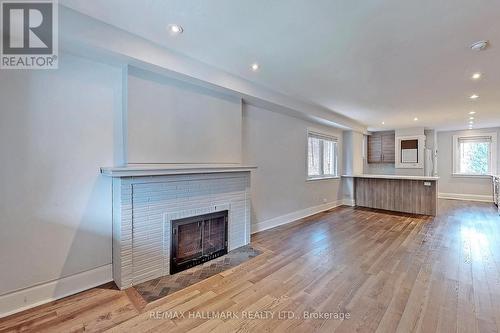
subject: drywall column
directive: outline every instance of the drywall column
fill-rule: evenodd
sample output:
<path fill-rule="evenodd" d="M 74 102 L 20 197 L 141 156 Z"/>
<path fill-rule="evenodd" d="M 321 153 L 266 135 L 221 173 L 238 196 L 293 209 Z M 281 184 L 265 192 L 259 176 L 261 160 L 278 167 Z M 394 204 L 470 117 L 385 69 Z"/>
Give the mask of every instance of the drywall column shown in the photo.
<path fill-rule="evenodd" d="M 364 135 L 361 133 L 353 131 L 343 131 L 343 144 L 344 142 L 343 151 L 343 174 L 351 175 L 356 174 L 363 174 L 363 160 L 365 152 L 364 147 Z M 343 200 L 345 204 L 354 205 L 354 189 L 353 178 L 342 178 L 343 188 Z"/>
<path fill-rule="evenodd" d="M 424 164 L 424 174 L 427 176 L 437 176 L 437 164 L 436 160 L 437 156 L 437 131 L 433 130 L 423 130 L 426 137 L 425 148 L 424 159 L 425 157 Z M 430 157 L 426 156 L 430 153 Z"/>

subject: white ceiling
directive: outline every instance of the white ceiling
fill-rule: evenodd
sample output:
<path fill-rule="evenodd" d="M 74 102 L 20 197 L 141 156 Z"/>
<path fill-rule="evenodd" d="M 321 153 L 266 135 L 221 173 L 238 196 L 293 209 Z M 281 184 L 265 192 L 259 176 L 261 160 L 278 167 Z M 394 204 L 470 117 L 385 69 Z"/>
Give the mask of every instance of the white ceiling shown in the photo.
<path fill-rule="evenodd" d="M 59 0 L 64 5 L 196 59 L 265 86 L 321 105 L 368 125 L 370 129 L 424 127 L 441 129 L 466 129 L 469 110 L 477 111 L 475 128 L 500 126 L 500 0 L 423 0 L 417 1 L 383 0 L 354 1 L 350 0 L 260 0 L 246 1 L 224 0 L 197 1 L 175 0 Z M 489 39 L 492 47 L 482 52 L 475 52 L 469 49 L 471 42 L 482 39 Z M 165 28 L 171 23 L 183 25 L 184 33 L 176 37 L 169 36 Z M 474 83 L 469 77 L 476 71 L 484 72 L 484 78 Z M 257 72 L 251 72 L 250 65 L 257 61 L 262 68 Z M 473 93 L 480 94 L 479 100 L 472 102 L 467 97 Z"/>

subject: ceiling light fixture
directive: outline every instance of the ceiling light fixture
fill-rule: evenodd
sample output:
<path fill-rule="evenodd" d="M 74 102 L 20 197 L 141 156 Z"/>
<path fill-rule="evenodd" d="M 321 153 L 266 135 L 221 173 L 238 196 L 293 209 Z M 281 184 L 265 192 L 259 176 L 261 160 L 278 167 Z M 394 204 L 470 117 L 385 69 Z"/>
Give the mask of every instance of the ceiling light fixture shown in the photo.
<path fill-rule="evenodd" d="M 486 49 L 489 45 L 489 41 L 485 40 L 480 40 L 482 41 L 473 42 L 475 43 L 471 44 L 470 48 L 475 51 L 482 51 Z"/>
<path fill-rule="evenodd" d="M 477 112 L 474 111 L 471 111 L 467 114 L 472 115 L 473 115 Z"/>
<path fill-rule="evenodd" d="M 479 95 L 475 94 L 474 94 L 469 97 L 469 98 L 473 100 L 480 98 L 479 97 Z"/>
<path fill-rule="evenodd" d="M 254 72 L 259 70 L 260 67 L 258 63 L 253 63 L 251 66 L 252 71 L 254 71 Z"/>
<path fill-rule="evenodd" d="M 385 125 L 385 123 L 386 122 L 382 121 L 382 125 Z"/>
<path fill-rule="evenodd" d="M 474 73 L 471 78 L 474 80 L 477 80 L 481 78 L 482 74 L 479 72 L 475 73 Z"/>
<path fill-rule="evenodd" d="M 474 117 L 469 117 L 469 120 L 474 120 Z"/>
<path fill-rule="evenodd" d="M 181 26 L 177 24 L 169 24 L 168 26 L 168 30 L 171 35 L 176 35 L 180 34 L 184 31 L 182 27 L 183 26 Z"/>
<path fill-rule="evenodd" d="M 412 120 L 417 121 L 418 121 L 418 118 L 416 117 Z"/>

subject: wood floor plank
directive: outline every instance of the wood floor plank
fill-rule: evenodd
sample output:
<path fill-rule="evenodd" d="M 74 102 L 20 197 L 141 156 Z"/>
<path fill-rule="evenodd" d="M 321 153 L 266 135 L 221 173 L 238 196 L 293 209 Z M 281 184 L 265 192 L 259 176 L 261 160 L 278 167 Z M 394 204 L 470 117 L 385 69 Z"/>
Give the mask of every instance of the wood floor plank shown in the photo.
<path fill-rule="evenodd" d="M 252 235 L 252 245 L 263 252 L 260 256 L 157 301 L 146 304 L 134 290 L 119 291 L 111 284 L 92 289 L 0 320 L 0 332 L 203 332 L 426 332 L 500 332 L 500 218 L 491 204 L 440 200 L 438 216 L 432 217 L 348 207 L 341 207 L 263 232 Z M 342 320 L 334 316 L 346 315 L 350 318 Z"/>

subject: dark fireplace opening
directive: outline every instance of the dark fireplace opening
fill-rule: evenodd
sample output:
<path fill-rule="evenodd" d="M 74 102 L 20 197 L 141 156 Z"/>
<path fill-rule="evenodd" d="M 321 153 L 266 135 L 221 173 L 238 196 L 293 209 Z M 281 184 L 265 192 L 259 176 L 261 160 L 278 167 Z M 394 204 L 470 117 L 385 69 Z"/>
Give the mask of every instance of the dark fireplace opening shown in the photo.
<path fill-rule="evenodd" d="M 174 220 L 171 221 L 172 231 L 171 253 L 170 268 L 170 274 L 176 273 L 205 262 L 223 255 L 227 254 L 228 210 L 223 211 Z"/>

